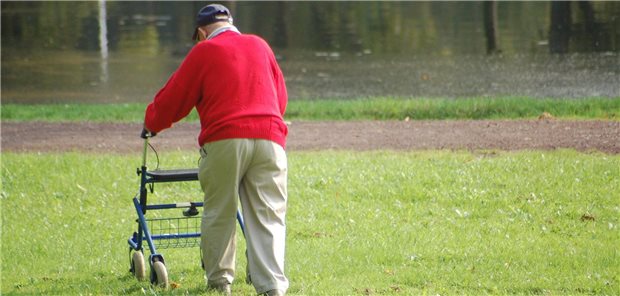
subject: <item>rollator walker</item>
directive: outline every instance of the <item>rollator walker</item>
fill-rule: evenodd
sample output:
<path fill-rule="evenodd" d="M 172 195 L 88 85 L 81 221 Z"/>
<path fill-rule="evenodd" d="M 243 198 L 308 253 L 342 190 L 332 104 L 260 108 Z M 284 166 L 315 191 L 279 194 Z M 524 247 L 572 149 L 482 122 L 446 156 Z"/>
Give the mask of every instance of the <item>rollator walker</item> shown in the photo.
<path fill-rule="evenodd" d="M 146 167 L 147 150 L 150 145 L 148 139 L 152 136 L 148 133 L 145 139 L 141 167 L 137 169 L 137 174 L 140 178 L 140 187 L 139 192 L 133 199 L 137 217 L 137 229 L 128 240 L 130 257 L 130 270 L 139 281 L 146 280 L 146 267 L 144 254 L 145 242 L 150 253 L 148 260 L 150 268 L 150 282 L 154 285 L 165 288 L 169 288 L 169 280 L 164 257 L 158 250 L 169 248 L 188 248 L 200 246 L 201 224 L 199 208 L 203 208 L 203 202 L 184 202 L 164 204 L 147 204 L 148 192 L 153 193 L 155 183 L 187 182 L 198 180 L 198 169 L 150 170 Z M 161 211 L 166 213 L 165 218 L 146 218 L 148 211 Z M 242 217 L 237 210 L 237 219 L 243 234 L 245 237 L 245 228 Z M 181 213 L 167 217 L 175 209 L 183 209 Z M 246 280 L 250 282 L 249 274 L 246 267 Z"/>

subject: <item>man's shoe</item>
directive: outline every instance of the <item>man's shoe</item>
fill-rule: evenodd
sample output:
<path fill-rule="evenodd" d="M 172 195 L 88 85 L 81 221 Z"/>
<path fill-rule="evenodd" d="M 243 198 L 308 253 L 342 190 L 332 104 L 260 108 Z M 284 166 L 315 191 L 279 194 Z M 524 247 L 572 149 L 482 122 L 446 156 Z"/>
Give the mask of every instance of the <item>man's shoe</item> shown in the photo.
<path fill-rule="evenodd" d="M 231 285 L 227 283 L 223 284 L 217 285 L 208 285 L 208 289 L 219 293 L 222 295 L 230 296 L 232 294 L 231 291 Z"/>
<path fill-rule="evenodd" d="M 266 292 L 260 295 L 269 296 L 284 296 L 285 294 L 284 292 L 280 290 L 275 289 Z"/>

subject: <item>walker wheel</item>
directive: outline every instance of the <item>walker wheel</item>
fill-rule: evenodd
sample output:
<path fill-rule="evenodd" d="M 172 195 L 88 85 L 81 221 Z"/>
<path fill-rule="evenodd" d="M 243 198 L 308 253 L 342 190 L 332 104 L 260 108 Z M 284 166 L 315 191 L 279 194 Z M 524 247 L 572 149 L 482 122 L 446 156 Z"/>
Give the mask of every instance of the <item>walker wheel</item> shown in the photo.
<path fill-rule="evenodd" d="M 145 280 L 146 276 L 146 270 L 144 257 L 142 252 L 138 251 L 134 251 L 132 257 L 132 271 L 134 275 L 137 279 L 138 281 L 142 281 Z"/>
<path fill-rule="evenodd" d="M 154 285 L 159 286 L 165 289 L 169 288 L 169 283 L 167 271 L 165 265 L 160 261 L 155 261 L 152 265 L 153 272 L 155 273 L 155 277 L 153 281 L 152 282 Z"/>

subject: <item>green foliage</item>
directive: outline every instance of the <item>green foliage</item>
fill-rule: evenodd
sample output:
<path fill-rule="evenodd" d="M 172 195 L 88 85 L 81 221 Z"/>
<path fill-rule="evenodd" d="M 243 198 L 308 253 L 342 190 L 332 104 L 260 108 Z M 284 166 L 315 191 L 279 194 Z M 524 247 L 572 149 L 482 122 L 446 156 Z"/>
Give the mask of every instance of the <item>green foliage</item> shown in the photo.
<path fill-rule="evenodd" d="M 518 97 L 500 98 L 427 99 L 419 98 L 376 98 L 349 100 L 290 100 L 285 117 L 289 120 L 400 120 L 408 118 L 412 120 L 472 119 L 533 119 L 546 112 L 557 118 L 580 119 L 605 119 L 618 120 L 620 116 L 620 98 L 588 98 L 573 100 L 523 98 Z M 138 103 L 129 103 L 125 104 L 78 104 L 34 105 L 2 104 L 2 120 L 17 121 L 37 120 L 42 121 L 106 121 L 139 122 L 143 120 L 146 104 Z M 198 121 L 198 116 L 195 110 L 184 120 L 189 121 Z"/>
<path fill-rule="evenodd" d="M 619 218 L 618 197 L 620 190 L 620 155 L 586 154 L 566 150 L 551 152 L 330 152 L 292 152 L 289 156 L 289 198 L 287 250 L 287 272 L 291 281 L 290 295 L 346 295 L 391 294 L 395 295 L 444 294 L 474 295 L 487 294 L 616 294 L 620 286 L 620 259 L 617 255 Z M 171 280 L 179 286 L 169 291 L 154 289 L 147 283 L 135 281 L 129 273 L 127 240 L 135 228 L 135 213 L 130 200 L 137 193 L 138 181 L 134 169 L 140 164 L 139 155 L 41 154 L 2 153 L 2 294 L 89 294 L 132 295 L 153 294 L 178 295 L 206 293 L 197 249 L 163 250 Z M 157 185 L 151 200 L 159 203 L 202 199 L 197 183 Z M 185 152 L 165 152 L 161 157 L 165 168 L 195 166 L 197 154 Z M 239 277 L 233 286 L 234 292 L 250 296 L 254 290 Z M 238 273 L 242 274 L 245 267 L 243 252 L 238 252 Z M 241 251 L 244 247 L 243 239 L 239 238 Z"/>

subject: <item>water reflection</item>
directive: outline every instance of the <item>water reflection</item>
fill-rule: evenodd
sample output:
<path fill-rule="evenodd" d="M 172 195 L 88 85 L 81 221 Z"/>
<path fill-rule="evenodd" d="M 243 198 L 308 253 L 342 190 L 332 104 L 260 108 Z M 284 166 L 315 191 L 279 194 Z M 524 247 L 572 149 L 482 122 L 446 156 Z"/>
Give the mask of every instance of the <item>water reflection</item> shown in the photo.
<path fill-rule="evenodd" d="M 236 24 L 243 31 L 261 35 L 273 45 L 286 77 L 291 99 L 333 98 L 375 96 L 423 96 L 427 97 L 521 95 L 545 97 L 619 96 L 620 2 L 588 2 L 591 10 L 572 2 L 568 55 L 549 54 L 549 40 L 552 6 L 547 2 L 497 2 L 497 45 L 502 54 L 487 56 L 483 20 L 483 5 L 477 2 L 226 2 L 235 15 Z M 193 15 L 205 3 L 199 2 L 99 2 L 2 2 L 2 102 L 41 102 L 94 101 L 101 102 L 148 101 L 176 67 L 192 45 L 190 41 Z"/>
<path fill-rule="evenodd" d="M 295 86 L 295 96 L 301 98 L 313 98 L 317 92 L 326 97 L 383 96 L 387 95 L 433 97 L 492 96 L 523 96 L 573 98 L 599 96 L 620 96 L 619 81 L 618 55 L 574 54 L 569 56 L 523 55 L 490 57 L 475 55 L 466 55 L 436 59 L 421 55 L 412 57 L 406 56 L 379 58 L 371 56 L 345 56 L 335 60 L 328 57 L 309 56 L 303 59 L 283 63 L 288 83 Z"/>

